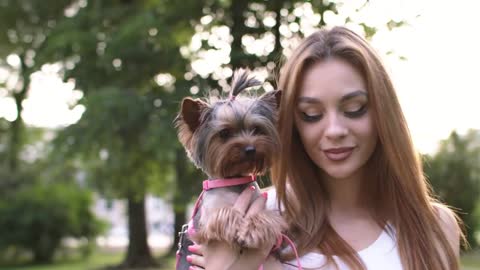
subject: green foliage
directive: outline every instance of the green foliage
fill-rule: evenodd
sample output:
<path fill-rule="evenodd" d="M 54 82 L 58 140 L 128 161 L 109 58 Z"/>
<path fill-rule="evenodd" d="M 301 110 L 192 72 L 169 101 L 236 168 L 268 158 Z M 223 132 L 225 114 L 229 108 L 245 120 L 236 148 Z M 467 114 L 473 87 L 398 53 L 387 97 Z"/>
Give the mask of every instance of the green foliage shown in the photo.
<path fill-rule="evenodd" d="M 62 184 L 46 185 L 36 184 L 22 189 L 13 194 L 3 197 L 0 202 L 0 249 L 15 247 L 31 251 L 36 262 L 47 262 L 51 261 L 55 252 L 60 246 L 62 239 L 66 237 L 93 239 L 102 229 L 104 225 L 96 219 L 91 211 L 92 198 L 90 193 L 74 185 L 66 185 Z"/>
<path fill-rule="evenodd" d="M 166 72 L 172 74 L 178 79 L 182 77 L 187 61 L 180 56 L 179 47 L 188 41 L 193 31 L 188 19 L 194 18 L 201 8 L 202 1 L 143 1 L 92 1 L 84 8 L 80 9 L 74 17 L 63 20 L 55 29 L 50 36 L 49 43 L 42 52 L 43 57 L 52 60 L 63 62 L 72 67 L 65 70 L 65 78 L 75 78 L 77 87 L 86 92 L 100 90 L 106 87 L 116 87 L 120 89 L 134 88 L 138 91 L 150 91 L 152 87 L 157 87 L 153 82 L 154 76 L 159 73 Z M 184 10 L 190 13 L 180 13 Z"/>
<path fill-rule="evenodd" d="M 37 61 L 37 56 L 48 39 L 49 34 L 59 20 L 64 17 L 64 10 L 75 0 L 67 0 L 51 1 L 47 4 L 43 1 L 17 0 L 0 0 L 0 60 L 0 65 L 8 71 L 12 79 L 18 76 L 16 84 L 5 84 L 3 85 L 9 96 L 13 98 L 16 105 L 17 119 L 10 123 L 6 129 L 7 136 L 5 145 L 7 149 L 3 162 L 0 165 L 6 164 L 6 168 L 13 173 L 18 170 L 22 170 L 19 166 L 20 154 L 22 151 L 25 143 L 24 138 L 24 125 L 21 117 L 23 109 L 23 102 L 26 97 L 30 84 L 30 77 L 32 73 L 42 66 L 45 62 Z M 9 55 L 14 55 L 18 56 L 19 64 L 6 63 L 2 60 Z"/>
<path fill-rule="evenodd" d="M 67 0 L 49 1 L 45 3 L 47 1 L 15 0 L 0 0 L 0 57 L 2 58 L 11 53 L 23 54 L 30 50 L 34 53 L 39 48 L 43 45 L 50 31 L 55 25 L 57 20 L 63 17 L 64 9 L 71 4 L 74 0 Z"/>
<path fill-rule="evenodd" d="M 438 152 L 433 156 L 424 156 L 425 166 L 425 172 L 432 185 L 434 191 L 440 198 L 443 201 L 457 209 L 459 214 L 466 226 L 467 230 L 467 239 L 472 247 L 478 246 L 474 236 L 475 231 L 479 229 L 480 222 L 474 214 L 479 201 L 480 193 L 480 131 L 471 130 L 470 132 L 462 136 L 453 131 L 447 140 L 442 141 Z"/>
<path fill-rule="evenodd" d="M 172 191 L 170 187 L 174 177 L 172 165 L 175 155 L 175 150 L 179 147 L 172 125 L 178 106 L 178 102 L 189 87 L 184 84 L 183 75 L 188 61 L 180 55 L 180 46 L 189 41 L 193 31 L 189 20 L 200 14 L 203 2 L 190 0 L 186 1 L 144 1 L 92 1 L 85 7 L 80 9 L 76 15 L 60 22 L 50 36 L 49 43 L 42 52 L 43 57 L 60 61 L 66 65 L 65 78 L 74 78 L 78 88 L 84 91 L 85 96 L 82 102 L 87 109 L 79 122 L 61 131 L 56 143 L 57 150 L 60 154 L 59 160 L 71 156 L 81 157 L 82 163 L 86 168 L 91 183 L 105 193 L 118 197 L 125 197 L 127 192 L 142 196 L 150 188 L 164 193 Z M 157 84 L 154 79 L 158 73 L 169 73 L 176 79 L 175 90 Z"/>
<path fill-rule="evenodd" d="M 159 96 L 143 95 L 133 91 L 122 91 L 114 89 L 106 89 L 98 92 L 91 93 L 83 102 L 87 109 L 79 122 L 62 130 L 55 142 L 56 147 L 55 158 L 61 160 L 79 157 L 87 169 L 88 178 L 92 186 L 106 194 L 118 197 L 125 197 L 129 194 L 136 194 L 136 196 L 143 196 L 147 190 L 156 184 L 172 181 L 172 161 L 174 157 L 169 149 L 175 146 L 175 139 L 173 132 L 169 132 L 172 119 L 166 121 L 161 119 L 167 118 L 166 109 L 162 106 L 156 107 L 155 102 L 160 100 Z"/>

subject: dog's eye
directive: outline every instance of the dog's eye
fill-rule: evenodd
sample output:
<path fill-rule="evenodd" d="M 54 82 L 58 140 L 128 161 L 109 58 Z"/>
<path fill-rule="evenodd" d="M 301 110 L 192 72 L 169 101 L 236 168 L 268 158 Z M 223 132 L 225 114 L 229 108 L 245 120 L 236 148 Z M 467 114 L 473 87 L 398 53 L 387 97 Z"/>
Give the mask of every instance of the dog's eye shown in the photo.
<path fill-rule="evenodd" d="M 224 129 L 219 132 L 219 136 L 223 139 L 228 139 L 230 136 L 230 130 L 228 129 Z"/>
<path fill-rule="evenodd" d="M 252 133 L 255 135 L 263 134 L 263 132 L 261 128 L 257 126 L 256 126 L 252 128 Z"/>

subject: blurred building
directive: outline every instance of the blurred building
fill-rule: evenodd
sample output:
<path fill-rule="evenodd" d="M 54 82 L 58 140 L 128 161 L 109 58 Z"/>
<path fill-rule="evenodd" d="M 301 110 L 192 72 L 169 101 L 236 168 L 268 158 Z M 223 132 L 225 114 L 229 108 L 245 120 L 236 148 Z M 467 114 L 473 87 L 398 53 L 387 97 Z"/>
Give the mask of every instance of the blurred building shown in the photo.
<path fill-rule="evenodd" d="M 97 197 L 93 207 L 93 212 L 101 219 L 109 224 L 109 228 L 105 234 L 97 238 L 97 243 L 100 247 L 108 249 L 124 249 L 128 244 L 128 231 L 127 204 L 125 200 L 115 200 Z M 152 249 L 162 249 L 169 248 L 172 244 L 173 240 L 174 218 L 173 209 L 171 205 L 164 200 L 148 195 L 145 200 L 146 204 L 147 227 L 148 235 L 148 243 Z"/>

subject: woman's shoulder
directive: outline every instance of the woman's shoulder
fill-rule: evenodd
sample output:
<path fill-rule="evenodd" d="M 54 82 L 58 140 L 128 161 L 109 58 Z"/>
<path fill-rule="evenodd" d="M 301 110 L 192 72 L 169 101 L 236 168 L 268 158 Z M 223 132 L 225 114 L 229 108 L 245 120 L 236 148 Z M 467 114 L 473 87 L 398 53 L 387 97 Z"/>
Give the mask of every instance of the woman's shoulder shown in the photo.
<path fill-rule="evenodd" d="M 457 255 L 458 257 L 459 253 L 461 232 L 457 216 L 452 209 L 447 206 L 443 204 L 434 202 L 432 205 L 435 211 L 441 227 L 449 242 Z"/>
<path fill-rule="evenodd" d="M 443 204 L 434 202 L 432 205 L 434 208 L 438 218 L 442 225 L 444 225 L 449 228 L 454 229 L 458 227 L 457 217 L 453 210 L 451 209 L 447 206 Z"/>

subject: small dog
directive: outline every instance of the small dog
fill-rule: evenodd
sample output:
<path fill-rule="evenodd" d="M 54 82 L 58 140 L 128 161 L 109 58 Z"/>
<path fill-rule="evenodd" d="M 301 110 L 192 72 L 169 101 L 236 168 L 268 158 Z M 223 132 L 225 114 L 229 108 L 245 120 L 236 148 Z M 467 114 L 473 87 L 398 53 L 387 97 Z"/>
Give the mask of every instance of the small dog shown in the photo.
<path fill-rule="evenodd" d="M 179 139 L 193 163 L 207 174 L 208 178 L 204 183 L 204 190 L 197 201 L 191 221 L 180 233 L 181 237 L 177 254 L 177 269 L 188 269 L 189 265 L 185 258 L 191 253 L 186 249 L 193 241 L 199 244 L 203 244 L 213 240 L 228 242 L 235 248 L 257 248 L 263 246 L 274 246 L 287 226 L 277 212 L 266 210 L 247 218 L 232 207 L 239 194 L 247 187 L 254 186 L 256 191 L 254 199 L 260 195 L 259 188 L 253 176 L 265 174 L 271 165 L 273 155 L 277 153 L 280 143 L 276 128 L 280 91 L 270 91 L 259 97 L 244 95 L 238 96 L 242 91 L 250 87 L 261 85 L 259 81 L 249 76 L 249 71 L 241 69 L 234 73 L 229 98 L 205 101 L 200 99 L 184 98 L 176 122 Z M 225 183 L 221 187 L 210 189 L 205 187 L 216 182 Z"/>

